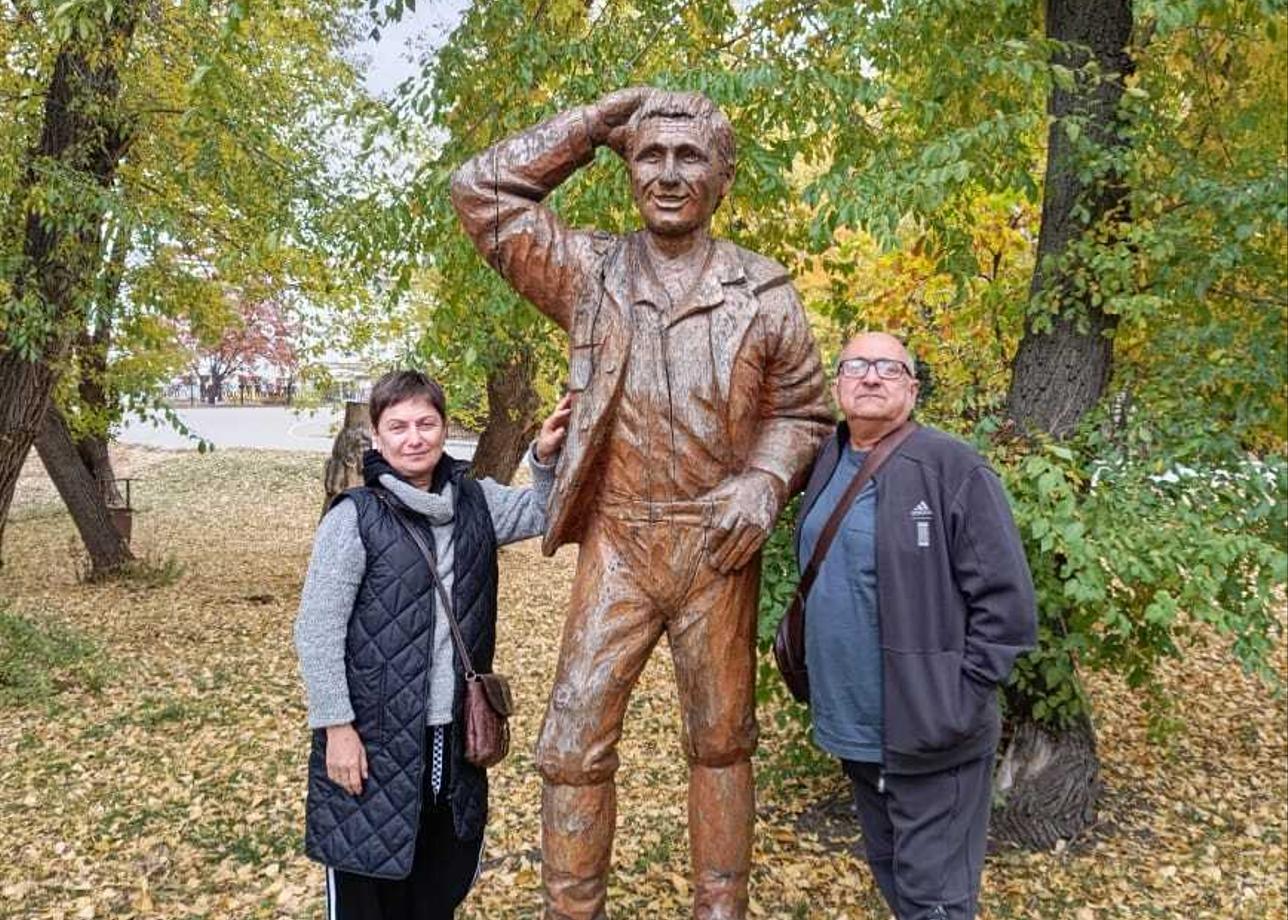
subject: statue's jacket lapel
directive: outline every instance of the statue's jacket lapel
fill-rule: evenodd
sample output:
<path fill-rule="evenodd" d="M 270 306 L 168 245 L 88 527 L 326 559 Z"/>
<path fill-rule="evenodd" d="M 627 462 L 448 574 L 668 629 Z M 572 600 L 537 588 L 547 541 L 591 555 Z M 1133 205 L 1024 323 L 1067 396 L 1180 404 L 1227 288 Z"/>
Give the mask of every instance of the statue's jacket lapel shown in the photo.
<path fill-rule="evenodd" d="M 620 391 L 631 341 L 628 265 L 629 237 L 614 239 L 600 262 L 598 271 L 585 287 L 573 312 L 570 334 L 569 373 L 568 388 L 575 396 L 572 416 L 556 472 L 556 482 L 549 511 L 549 523 L 542 550 L 549 556 L 563 543 L 577 541 L 589 509 L 584 499 L 585 487 L 603 445 L 612 416 L 611 410 Z"/>

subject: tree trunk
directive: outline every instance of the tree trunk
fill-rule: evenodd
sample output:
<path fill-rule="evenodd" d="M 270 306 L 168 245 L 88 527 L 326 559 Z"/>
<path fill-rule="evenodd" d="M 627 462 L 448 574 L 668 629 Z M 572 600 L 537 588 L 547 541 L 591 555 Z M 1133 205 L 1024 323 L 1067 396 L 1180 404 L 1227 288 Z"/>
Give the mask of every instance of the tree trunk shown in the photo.
<path fill-rule="evenodd" d="M 368 403 L 351 401 L 346 403 L 344 423 L 334 441 L 331 455 L 326 462 L 324 472 L 324 483 L 325 495 L 322 511 L 323 516 L 335 497 L 347 489 L 363 484 L 362 458 L 364 451 L 371 447 L 371 429 Z"/>
<path fill-rule="evenodd" d="M 115 528 L 98 484 L 82 460 L 63 417 L 51 403 L 46 410 L 44 424 L 35 442 L 42 463 L 71 514 L 90 557 L 93 578 L 108 575 L 133 559 L 128 542 Z"/>
<path fill-rule="evenodd" d="M 124 503 L 124 499 L 120 492 L 111 463 L 109 451 L 109 440 L 98 435 L 87 435 L 75 441 L 75 447 L 80 458 L 87 471 L 93 479 L 106 507 L 121 507 Z"/>
<path fill-rule="evenodd" d="M 0 391 L 6 395 L 0 401 L 0 524 L 6 521 L 19 474 L 32 444 L 43 423 L 44 414 L 54 383 L 54 374 L 48 366 L 42 363 L 26 361 L 12 351 L 0 352 Z M 0 540 L 4 533 L 0 529 Z"/>
<path fill-rule="evenodd" d="M 1047 0 L 1046 36 L 1075 46 L 1056 60 L 1077 73 L 1073 89 L 1054 88 L 1049 104 L 1051 122 L 1041 230 L 1031 292 L 1035 298 L 1050 297 L 1058 309 L 1048 329 L 1030 318 L 1016 356 L 1006 412 L 1020 432 L 1041 431 L 1058 438 L 1071 433 L 1101 398 L 1110 379 L 1115 319 L 1091 301 L 1094 285 L 1076 282 L 1093 277 L 1076 246 L 1092 228 L 1102 240 L 1114 241 L 1126 220 L 1127 188 L 1112 164 L 1088 181 L 1085 155 L 1070 139 L 1064 120 L 1075 117 L 1084 137 L 1102 152 L 1117 154 L 1126 143 L 1119 114 L 1124 78 L 1134 68 L 1127 50 L 1132 28 L 1131 0 Z M 1086 719 L 1061 732 L 1042 727 L 1031 716 L 1034 701 L 1013 690 L 1008 692 L 1012 739 L 998 777 L 1004 803 L 993 819 L 994 834 L 1000 840 L 1043 849 L 1074 838 L 1093 825 L 1101 786 L 1093 725 Z M 1099 64 L 1101 80 L 1089 80 L 1081 71 L 1089 53 Z M 1036 559 L 1034 565 L 1053 564 L 1050 560 Z"/>
<path fill-rule="evenodd" d="M 1132 28 L 1131 0 L 1047 0 L 1046 37 L 1077 46 L 1055 60 L 1077 74 L 1072 90 L 1054 88 L 1049 106 L 1048 158 L 1036 265 L 1031 282 L 1031 296 L 1052 296 L 1059 309 L 1047 331 L 1031 316 L 1015 359 L 1006 412 L 1021 430 L 1041 430 L 1059 438 L 1070 433 L 1103 393 L 1110 376 L 1115 319 L 1092 301 L 1092 285 L 1078 285 L 1078 280 L 1093 276 L 1070 249 L 1093 227 L 1114 239 L 1117 228 L 1129 218 L 1125 211 L 1127 190 L 1118 171 L 1111 165 L 1096 178 L 1085 180 L 1087 161 L 1065 126 L 1070 119 L 1081 128 L 1082 137 L 1100 151 L 1116 154 L 1126 143 L 1119 114 L 1124 78 L 1135 69 L 1127 50 Z M 1082 72 L 1088 55 L 1079 48 L 1088 48 L 1099 66 L 1101 79 L 1091 79 Z M 1085 209 L 1089 217 L 1079 215 L 1076 205 Z"/>
<path fill-rule="evenodd" d="M 62 205 L 54 214 L 41 213 L 32 203 L 33 193 L 54 174 L 70 174 L 104 189 L 110 188 L 129 137 L 128 124 L 113 117 L 121 88 L 116 65 L 123 59 L 133 34 L 137 11 L 133 3 L 122 3 L 97 36 L 89 42 L 73 38 L 57 55 L 47 91 L 40 140 L 26 157 L 26 167 L 6 210 L 24 243 L 11 277 L 9 317 L 37 316 L 36 321 L 9 328 L 0 355 L 0 502 L 0 521 L 7 517 L 19 472 L 42 425 L 57 374 L 55 369 L 64 358 L 93 291 L 93 282 L 101 263 L 103 202 L 99 195 L 54 188 Z M 25 340 L 21 352 L 13 348 L 15 332 Z"/>
<path fill-rule="evenodd" d="M 472 473 L 477 478 L 490 477 L 500 483 L 509 483 L 527 448 L 539 427 L 538 415 L 540 400 L 534 385 L 534 368 L 532 358 L 523 354 L 492 372 L 487 381 L 488 407 L 488 422 L 478 442 L 472 464 Z"/>
<path fill-rule="evenodd" d="M 1007 804 L 991 820 L 990 833 L 997 839 L 1035 850 L 1050 850 L 1061 840 L 1072 842 L 1092 826 L 1096 818 L 1096 804 L 1102 789 L 1094 730 L 1089 720 L 1084 717 L 1065 730 L 1055 733 L 1028 719 L 1016 723 L 1010 742 L 998 768 L 996 788 Z"/>

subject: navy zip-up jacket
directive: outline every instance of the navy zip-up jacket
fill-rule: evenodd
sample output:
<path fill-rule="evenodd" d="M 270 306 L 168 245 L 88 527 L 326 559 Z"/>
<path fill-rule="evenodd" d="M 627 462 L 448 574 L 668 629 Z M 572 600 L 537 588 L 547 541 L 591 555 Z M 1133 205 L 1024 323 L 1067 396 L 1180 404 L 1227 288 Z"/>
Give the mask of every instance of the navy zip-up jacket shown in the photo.
<path fill-rule="evenodd" d="M 1036 644 L 1036 603 L 1029 569 L 1004 489 L 984 459 L 964 442 L 931 428 L 920 427 L 877 472 L 876 536 L 877 588 L 883 671 L 884 767 L 888 773 L 930 773 L 987 755 L 996 748 L 1001 728 L 995 688 L 1007 678 L 1017 657 Z M 817 456 L 797 519 L 802 522 L 833 473 L 850 432 L 843 421 Z M 801 560 L 799 522 L 795 548 L 801 569 L 808 560 Z"/>

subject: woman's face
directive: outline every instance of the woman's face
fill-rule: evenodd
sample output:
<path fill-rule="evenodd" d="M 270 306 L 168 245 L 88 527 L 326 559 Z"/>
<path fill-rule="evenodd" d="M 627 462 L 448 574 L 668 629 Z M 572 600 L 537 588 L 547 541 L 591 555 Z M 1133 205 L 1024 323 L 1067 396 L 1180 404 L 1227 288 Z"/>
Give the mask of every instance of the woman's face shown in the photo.
<path fill-rule="evenodd" d="M 391 405 L 380 416 L 373 438 L 374 447 L 396 471 L 410 482 L 423 488 L 428 487 L 434 468 L 442 455 L 446 437 L 446 425 L 444 419 L 425 397 L 414 397 Z"/>

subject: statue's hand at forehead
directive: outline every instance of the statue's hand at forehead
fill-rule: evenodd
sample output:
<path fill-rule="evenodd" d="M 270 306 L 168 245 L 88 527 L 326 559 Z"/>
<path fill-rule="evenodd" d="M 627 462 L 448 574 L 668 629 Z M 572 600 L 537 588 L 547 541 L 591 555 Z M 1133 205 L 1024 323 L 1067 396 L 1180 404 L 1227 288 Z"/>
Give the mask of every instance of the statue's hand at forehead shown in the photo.
<path fill-rule="evenodd" d="M 641 106 L 652 91 L 651 87 L 637 86 L 615 91 L 600 98 L 587 109 L 588 126 L 592 142 L 597 146 L 608 146 L 621 156 L 624 156 L 629 135 L 627 125 L 635 111 Z"/>

